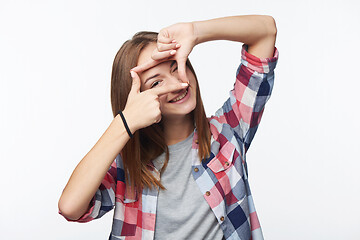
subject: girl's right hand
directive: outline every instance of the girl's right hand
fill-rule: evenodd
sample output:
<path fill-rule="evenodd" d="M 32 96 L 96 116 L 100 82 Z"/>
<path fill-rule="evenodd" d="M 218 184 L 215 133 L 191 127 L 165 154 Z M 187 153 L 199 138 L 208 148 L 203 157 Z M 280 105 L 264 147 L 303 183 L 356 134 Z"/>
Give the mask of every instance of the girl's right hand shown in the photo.
<path fill-rule="evenodd" d="M 161 115 L 159 97 L 164 94 L 180 90 L 188 87 L 188 83 L 179 83 L 168 85 L 160 86 L 156 88 L 145 90 L 147 91 L 140 92 L 141 82 L 140 78 L 135 71 L 130 71 L 133 82 L 132 83 L 132 87 L 128 96 L 127 102 L 125 108 L 123 112 L 128 125 L 132 133 L 139 129 L 144 128 L 153 124 L 161 122 Z"/>
<path fill-rule="evenodd" d="M 179 77 L 185 82 L 189 81 L 186 75 L 186 63 L 187 59 L 193 48 L 196 44 L 197 39 L 195 25 L 190 22 L 186 23 L 178 23 L 164 28 L 159 32 L 157 42 L 157 48 L 155 48 L 153 53 L 151 57 L 151 60 L 139 66 L 134 67 L 132 70 L 137 72 L 141 72 L 146 70 L 164 61 L 172 60 L 176 60 L 178 68 Z"/>

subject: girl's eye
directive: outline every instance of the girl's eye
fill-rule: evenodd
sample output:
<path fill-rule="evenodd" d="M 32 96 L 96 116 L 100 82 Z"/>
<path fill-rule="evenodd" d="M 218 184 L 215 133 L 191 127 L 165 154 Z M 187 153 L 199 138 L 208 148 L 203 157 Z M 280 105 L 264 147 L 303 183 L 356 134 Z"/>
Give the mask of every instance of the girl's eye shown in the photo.
<path fill-rule="evenodd" d="M 174 72 L 179 68 L 177 67 L 175 67 L 173 71 Z"/>
<path fill-rule="evenodd" d="M 153 82 L 150 88 L 152 88 L 158 85 L 159 83 L 160 85 L 160 81 L 157 81 Z"/>

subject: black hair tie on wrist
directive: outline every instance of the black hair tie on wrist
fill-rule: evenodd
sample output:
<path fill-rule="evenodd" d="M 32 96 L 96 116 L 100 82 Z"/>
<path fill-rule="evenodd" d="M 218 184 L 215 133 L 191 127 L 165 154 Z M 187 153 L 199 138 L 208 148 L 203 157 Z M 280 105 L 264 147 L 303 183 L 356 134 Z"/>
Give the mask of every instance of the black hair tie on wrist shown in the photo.
<path fill-rule="evenodd" d="M 122 112 L 120 111 L 117 113 L 120 114 L 121 117 L 124 125 L 129 136 L 131 139 L 133 136 L 133 135 L 130 130 L 128 126 L 124 116 Z"/>

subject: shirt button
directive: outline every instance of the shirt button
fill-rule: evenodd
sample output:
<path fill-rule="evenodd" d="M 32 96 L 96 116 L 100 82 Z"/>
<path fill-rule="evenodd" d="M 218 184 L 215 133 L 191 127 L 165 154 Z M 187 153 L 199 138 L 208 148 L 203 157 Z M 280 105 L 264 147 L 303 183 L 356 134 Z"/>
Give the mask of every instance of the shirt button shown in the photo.
<path fill-rule="evenodd" d="M 211 193 L 208 191 L 204 194 L 206 194 L 206 196 L 210 196 Z"/>
<path fill-rule="evenodd" d="M 198 140 L 197 138 L 195 141 L 195 142 L 197 145 L 199 141 Z"/>
<path fill-rule="evenodd" d="M 200 170 L 196 167 L 195 169 L 194 167 L 194 171 L 197 172 Z"/>
<path fill-rule="evenodd" d="M 229 166 L 229 162 L 225 162 L 225 165 L 228 166 Z"/>
<path fill-rule="evenodd" d="M 224 221 L 224 217 L 223 216 L 219 219 L 222 221 Z"/>

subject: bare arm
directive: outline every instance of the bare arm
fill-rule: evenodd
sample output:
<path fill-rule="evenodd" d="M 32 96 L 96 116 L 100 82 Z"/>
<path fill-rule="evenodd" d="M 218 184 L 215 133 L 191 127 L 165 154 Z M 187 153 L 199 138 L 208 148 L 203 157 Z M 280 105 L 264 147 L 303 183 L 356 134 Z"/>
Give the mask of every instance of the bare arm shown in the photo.
<path fill-rule="evenodd" d="M 117 115 L 113 120 L 108 128 L 94 146 L 79 163 L 73 172 L 59 200 L 59 209 L 64 216 L 72 220 L 77 220 L 88 210 L 89 204 L 94 195 L 101 183 L 105 175 L 113 161 L 129 139 L 129 137 L 119 115 Z"/>
<path fill-rule="evenodd" d="M 265 58 L 274 56 L 273 55 L 276 36 L 277 31 L 275 21 L 271 16 L 261 15 L 247 15 L 243 16 L 237 16 L 220 18 L 203 21 L 199 21 L 193 22 L 194 28 L 195 44 L 197 44 L 208 41 L 219 40 L 228 40 L 242 42 L 249 45 L 248 52 L 260 58 Z"/>
<path fill-rule="evenodd" d="M 72 220 L 77 220 L 88 210 L 90 202 L 95 194 L 115 158 L 121 151 L 130 138 L 119 115 L 117 115 L 113 120 L 108 128 L 91 150 L 86 155 L 77 166 L 73 172 L 59 200 L 59 209 L 64 216 Z M 136 73 L 132 73 L 133 81 L 131 90 L 129 94 L 126 106 L 123 112 L 132 133 L 140 129 L 159 121 L 161 118 L 160 104 L 158 100 L 158 96 L 169 92 L 176 91 L 187 87 L 187 83 L 181 84 L 182 83 L 168 85 L 142 92 L 140 92 L 140 78 Z"/>
<path fill-rule="evenodd" d="M 150 61 L 132 69 L 137 72 L 144 71 L 166 60 L 177 60 L 180 79 L 186 80 L 186 61 L 194 46 L 204 42 L 216 40 L 226 40 L 242 42 L 248 45 L 248 52 L 253 55 L 260 58 L 265 58 L 272 57 L 274 53 L 274 49 L 277 31 L 275 21 L 271 16 L 263 15 L 246 15 L 242 16 L 234 16 L 194 22 L 178 23 L 162 29 L 158 34 L 157 48 L 154 52 Z M 175 47 L 173 40 L 181 47 Z M 175 55 L 169 53 L 174 51 L 176 51 Z"/>

